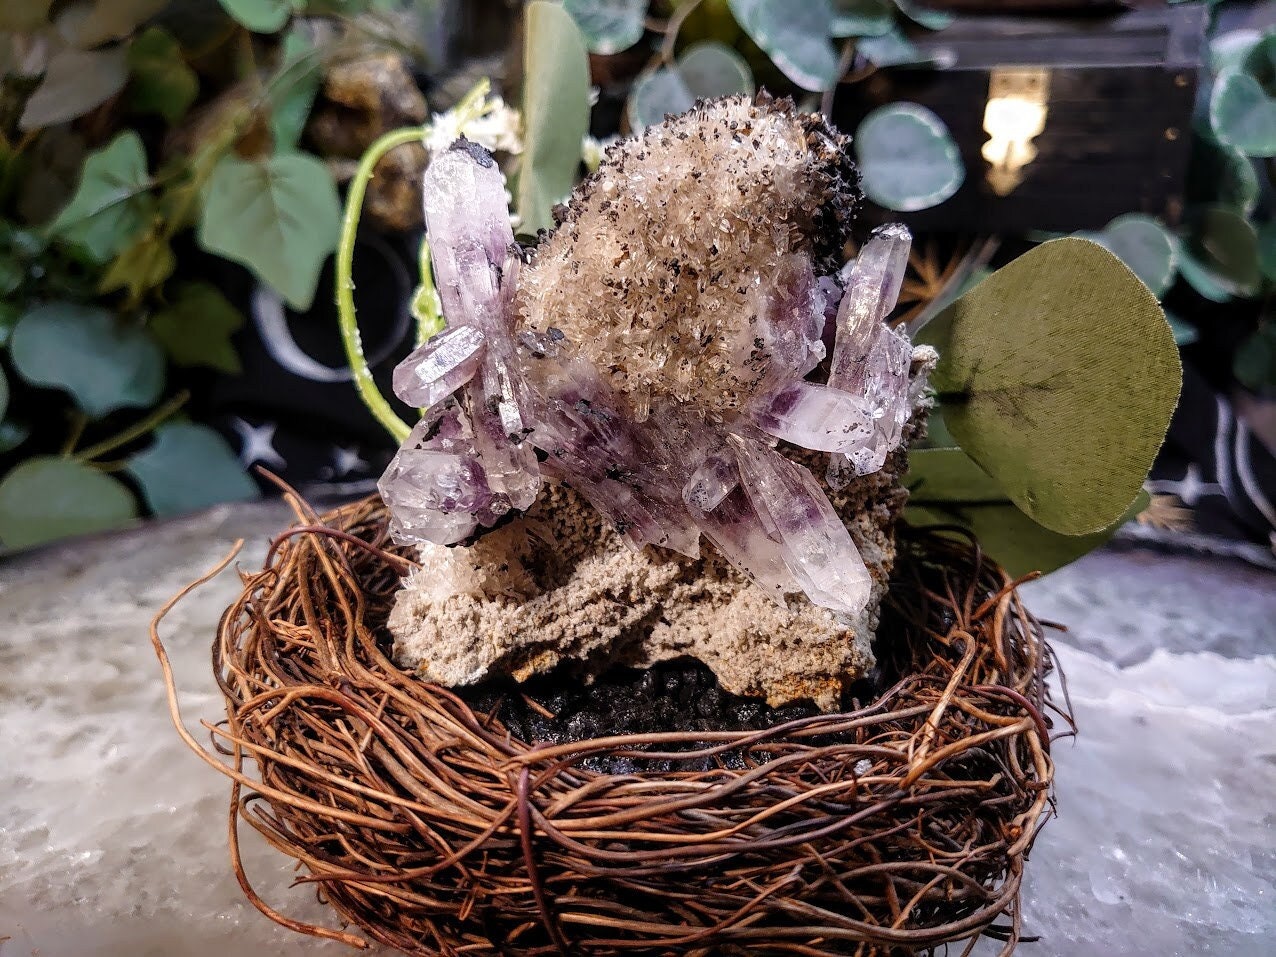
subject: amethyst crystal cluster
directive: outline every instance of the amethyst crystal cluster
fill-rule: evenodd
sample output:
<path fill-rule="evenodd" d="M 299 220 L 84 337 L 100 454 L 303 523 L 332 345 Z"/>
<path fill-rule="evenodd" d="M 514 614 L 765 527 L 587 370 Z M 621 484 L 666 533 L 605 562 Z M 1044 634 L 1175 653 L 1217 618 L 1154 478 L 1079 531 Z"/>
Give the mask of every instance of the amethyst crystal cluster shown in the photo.
<path fill-rule="evenodd" d="M 816 477 L 785 455 L 781 443 L 829 453 L 826 480 L 832 489 L 881 468 L 910 415 L 910 342 L 882 323 L 899 293 L 911 238 L 903 226 L 883 226 L 844 267 L 842 254 L 857 191 L 845 140 L 815 115 L 798 113 L 787 103 L 734 98 L 705 104 L 612 148 L 597 173 L 576 190 L 555 231 L 527 253 L 510 231 L 502 174 L 486 151 L 463 140 L 433 160 L 424 180 L 425 218 L 447 328 L 402 362 L 393 379 L 396 393 L 424 414 L 380 481 L 396 539 L 403 543 L 458 544 L 532 504 L 545 480 L 566 483 L 582 494 L 635 550 L 653 544 L 695 557 L 702 537 L 780 603 L 795 592 L 838 614 L 857 615 L 869 600 L 871 580 L 863 560 Z"/>

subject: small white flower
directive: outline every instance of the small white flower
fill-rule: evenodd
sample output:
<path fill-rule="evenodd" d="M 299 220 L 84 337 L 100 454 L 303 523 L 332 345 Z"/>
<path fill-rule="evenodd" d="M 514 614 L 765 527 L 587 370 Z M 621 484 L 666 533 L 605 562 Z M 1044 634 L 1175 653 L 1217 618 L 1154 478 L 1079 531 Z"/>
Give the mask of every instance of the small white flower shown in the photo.
<path fill-rule="evenodd" d="M 425 145 L 432 154 L 446 149 L 462 135 L 492 152 L 521 153 L 523 146 L 520 133 L 521 117 L 519 112 L 511 108 L 498 96 L 491 96 L 484 103 L 479 113 L 461 117 L 455 109 L 441 114 L 435 114 L 425 137 Z"/>
<path fill-rule="evenodd" d="M 608 147 L 617 141 L 617 136 L 607 137 L 601 140 L 587 134 L 582 141 L 581 155 L 583 162 L 589 172 L 595 172 L 598 168 L 605 152 Z"/>

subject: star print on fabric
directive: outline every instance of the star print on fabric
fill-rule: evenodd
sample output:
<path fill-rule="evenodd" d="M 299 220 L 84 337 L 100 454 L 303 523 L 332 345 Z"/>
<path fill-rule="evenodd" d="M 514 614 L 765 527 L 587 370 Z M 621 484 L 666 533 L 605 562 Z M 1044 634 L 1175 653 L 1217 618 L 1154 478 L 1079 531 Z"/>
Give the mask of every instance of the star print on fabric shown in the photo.
<path fill-rule="evenodd" d="M 287 466 L 287 462 L 273 446 L 277 423 L 265 423 L 254 425 L 240 418 L 235 418 L 232 425 L 240 437 L 242 444 L 239 456 L 241 463 L 247 468 L 258 462 L 274 468 L 283 468 Z"/>
<path fill-rule="evenodd" d="M 362 458 L 357 447 L 335 447 L 332 471 L 336 477 L 344 477 L 352 473 L 367 473 L 370 464 Z"/>

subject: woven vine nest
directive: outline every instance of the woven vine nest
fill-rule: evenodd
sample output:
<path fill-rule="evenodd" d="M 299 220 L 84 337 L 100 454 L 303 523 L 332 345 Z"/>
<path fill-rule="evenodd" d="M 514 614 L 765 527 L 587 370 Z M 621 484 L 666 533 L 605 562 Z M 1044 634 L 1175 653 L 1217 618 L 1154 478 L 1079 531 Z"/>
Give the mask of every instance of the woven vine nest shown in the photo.
<path fill-rule="evenodd" d="M 259 910 L 294 930 L 365 946 L 370 939 L 412 955 L 904 954 L 993 936 L 1008 955 L 1022 938 L 1018 901 L 1027 851 L 1051 809 L 1050 706 L 1045 684 L 1051 658 L 1039 623 L 1024 609 L 1011 579 L 971 542 L 901 530 L 901 554 L 878 642 L 882 674 L 873 699 L 836 714 L 774 712 L 755 704 L 756 729 L 649 733 L 537 744 L 513 734 L 491 692 L 460 695 L 402 671 L 389 659 L 384 623 L 409 558 L 388 540 L 385 507 L 371 499 L 318 517 L 294 497 L 299 523 L 276 538 L 262 571 L 244 576 L 244 590 L 221 619 L 212 658 L 227 707 L 227 721 L 209 727 L 219 756 L 205 750 L 183 730 L 187 743 L 231 779 L 232 863 L 240 883 Z M 274 910 L 254 893 L 239 859 L 235 822 L 242 818 L 301 867 L 345 925 L 341 930 L 302 924 Z M 504 698 L 552 723 L 553 713 L 531 694 L 512 687 Z"/>

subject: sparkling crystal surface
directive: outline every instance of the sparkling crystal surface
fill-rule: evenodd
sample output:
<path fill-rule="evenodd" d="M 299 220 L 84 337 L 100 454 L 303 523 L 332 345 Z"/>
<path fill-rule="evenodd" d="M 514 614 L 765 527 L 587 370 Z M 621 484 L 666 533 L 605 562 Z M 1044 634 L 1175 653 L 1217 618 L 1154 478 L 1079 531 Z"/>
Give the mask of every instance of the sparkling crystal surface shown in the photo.
<path fill-rule="evenodd" d="M 827 217 L 852 187 L 843 176 L 846 143 L 809 115 L 738 98 L 709 104 L 612 148 L 597 175 L 578 189 L 559 228 L 523 262 L 510 229 L 503 177 L 488 153 L 462 140 L 433 160 L 424 183 L 425 216 L 447 329 L 406 359 L 394 377 L 398 396 L 430 411 L 397 455 L 380 483 L 400 541 L 454 544 L 535 502 L 544 476 L 574 486 L 635 550 L 654 545 L 695 557 L 702 536 L 781 604 L 795 593 L 839 614 L 857 615 L 868 603 L 872 584 L 864 562 L 820 483 L 776 443 L 832 453 L 834 478 L 876 471 L 899 442 L 910 410 L 911 344 L 882 323 L 897 299 L 908 256 L 910 235 L 902 225 L 879 228 L 845 268 L 828 247 Z M 826 383 L 817 381 L 832 348 Z"/>

